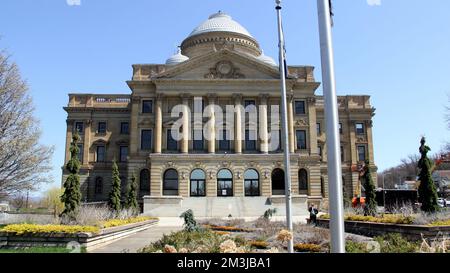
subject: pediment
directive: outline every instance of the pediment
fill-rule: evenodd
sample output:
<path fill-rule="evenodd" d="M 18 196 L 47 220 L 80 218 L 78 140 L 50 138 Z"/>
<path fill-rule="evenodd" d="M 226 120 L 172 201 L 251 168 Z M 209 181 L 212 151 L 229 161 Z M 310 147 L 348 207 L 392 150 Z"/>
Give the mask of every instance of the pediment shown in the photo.
<path fill-rule="evenodd" d="M 265 80 L 270 79 L 279 79 L 279 73 L 277 68 L 266 64 L 256 59 L 255 57 L 238 52 L 224 49 L 217 52 L 213 52 L 190 60 L 175 66 L 158 75 L 157 78 L 190 79 L 190 80 L 197 79 L 249 79 L 253 80 L 257 79 L 261 79 Z"/>

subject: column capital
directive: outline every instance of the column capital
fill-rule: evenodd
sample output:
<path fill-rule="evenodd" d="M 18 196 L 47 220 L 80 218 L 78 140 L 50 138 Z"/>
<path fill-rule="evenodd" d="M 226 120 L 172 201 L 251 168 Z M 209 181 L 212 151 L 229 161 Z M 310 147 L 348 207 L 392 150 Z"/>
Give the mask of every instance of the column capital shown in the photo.
<path fill-rule="evenodd" d="M 132 96 L 132 103 L 140 103 L 142 98 L 141 96 Z"/>
<path fill-rule="evenodd" d="M 287 92 L 286 97 L 288 102 L 292 102 L 294 97 L 294 96 L 293 92 Z"/>
<path fill-rule="evenodd" d="M 241 102 L 243 97 L 242 93 L 234 93 L 233 92 L 232 97 L 235 101 L 236 102 Z"/>
<path fill-rule="evenodd" d="M 270 97 L 270 95 L 266 93 L 262 93 L 259 95 L 259 99 L 260 98 L 262 103 L 265 104 L 267 104 L 267 101 Z"/>
<path fill-rule="evenodd" d="M 155 95 L 155 99 L 158 101 L 162 100 L 163 99 L 165 95 L 162 93 L 156 93 Z"/>
<path fill-rule="evenodd" d="M 210 103 L 215 101 L 217 98 L 217 94 L 215 93 L 208 93 L 207 96 L 208 100 Z"/>
<path fill-rule="evenodd" d="M 316 102 L 316 98 L 314 97 L 308 97 L 307 100 L 307 102 L 311 104 L 315 104 Z"/>
<path fill-rule="evenodd" d="M 91 125 L 93 123 L 92 119 L 89 119 L 85 120 L 86 125 Z"/>

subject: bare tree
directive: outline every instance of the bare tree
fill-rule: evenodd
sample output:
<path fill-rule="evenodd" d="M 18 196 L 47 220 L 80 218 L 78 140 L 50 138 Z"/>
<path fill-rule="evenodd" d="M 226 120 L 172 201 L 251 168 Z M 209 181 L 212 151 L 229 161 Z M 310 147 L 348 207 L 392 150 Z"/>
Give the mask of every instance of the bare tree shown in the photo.
<path fill-rule="evenodd" d="M 50 181 L 47 175 L 51 168 L 50 162 L 53 152 L 53 147 L 44 146 L 39 143 L 40 133 L 38 120 L 33 117 L 34 108 L 32 103 L 32 99 L 28 93 L 28 86 L 21 76 L 18 68 L 15 63 L 10 62 L 9 58 L 4 51 L 0 51 L 0 195 L 10 195 L 29 190 L 35 190 L 41 183 Z"/>

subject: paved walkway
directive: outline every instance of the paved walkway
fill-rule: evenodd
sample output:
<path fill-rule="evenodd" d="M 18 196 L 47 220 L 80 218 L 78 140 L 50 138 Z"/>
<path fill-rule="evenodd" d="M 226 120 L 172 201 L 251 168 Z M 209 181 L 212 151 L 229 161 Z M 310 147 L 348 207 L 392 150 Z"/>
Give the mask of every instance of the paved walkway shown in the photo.
<path fill-rule="evenodd" d="M 107 245 L 90 251 L 92 253 L 136 253 L 138 249 L 142 248 L 162 238 L 164 234 L 169 234 L 172 232 L 180 230 L 182 227 L 178 224 L 179 222 L 174 219 L 170 221 L 163 221 L 152 227 L 148 229 L 129 236 Z"/>

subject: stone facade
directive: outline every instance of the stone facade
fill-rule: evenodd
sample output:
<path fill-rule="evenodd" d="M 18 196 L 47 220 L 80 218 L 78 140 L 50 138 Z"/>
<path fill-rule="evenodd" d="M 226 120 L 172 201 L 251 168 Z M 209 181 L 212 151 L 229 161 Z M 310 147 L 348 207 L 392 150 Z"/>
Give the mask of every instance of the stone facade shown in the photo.
<path fill-rule="evenodd" d="M 261 50 L 256 40 L 243 34 L 223 31 L 211 31 L 188 37 L 182 44 L 181 52 L 187 60 L 175 64 L 133 64 L 133 77 L 127 82 L 132 94 L 120 95 L 70 94 L 68 106 L 63 108 L 68 112 L 66 139 L 66 163 L 69 159 L 69 147 L 73 133 L 79 129 L 82 143 L 82 160 L 81 180 L 84 201 L 102 201 L 107 199 L 111 182 L 111 161 L 117 159 L 123 179 L 124 191 L 132 173 L 136 174 L 140 187 L 140 197 L 160 204 L 173 203 L 192 198 L 192 183 L 197 181 L 191 177 L 193 170 L 202 170 L 203 176 L 199 179 L 206 197 L 221 198 L 222 189 L 218 189 L 218 172 L 223 169 L 231 172 L 231 191 L 226 195 L 244 198 L 249 195 L 272 197 L 281 194 L 279 185 L 275 186 L 272 180 L 279 180 L 279 170 L 284 170 L 281 150 L 268 148 L 272 119 L 271 114 L 272 107 L 281 105 L 278 67 L 261 60 Z M 287 82 L 288 98 L 287 102 L 291 169 L 293 196 L 316 202 L 326 199 L 328 195 L 326 144 L 323 98 L 315 94 L 320 84 L 314 78 L 314 68 L 310 66 L 289 66 Z M 374 163 L 372 132 L 372 119 L 374 112 L 368 96 L 343 96 L 338 98 L 341 128 L 342 168 L 345 194 L 349 197 L 359 193 L 357 166 L 364 156 Z M 176 149 L 169 149 L 169 130 L 177 121 L 182 123 L 181 136 L 189 136 L 198 125 L 187 118 L 194 107 L 194 99 L 201 98 L 206 109 L 201 126 L 210 123 L 204 129 L 212 136 L 212 140 L 204 139 L 198 148 L 190 138 L 183 138 L 176 143 Z M 229 143 L 229 149 L 221 150 L 216 121 L 218 114 L 207 105 L 217 105 L 225 109 L 227 105 L 235 106 L 233 138 Z M 247 128 L 248 113 L 238 109 L 248 104 L 254 104 L 258 110 L 258 136 L 255 149 L 248 150 L 243 130 Z M 182 117 L 172 117 L 171 112 L 176 105 L 181 107 Z M 249 169 L 258 171 L 256 179 L 246 177 Z M 175 180 L 169 175 L 168 170 L 174 170 Z M 306 137 L 304 141 L 297 139 L 298 135 Z"/>

